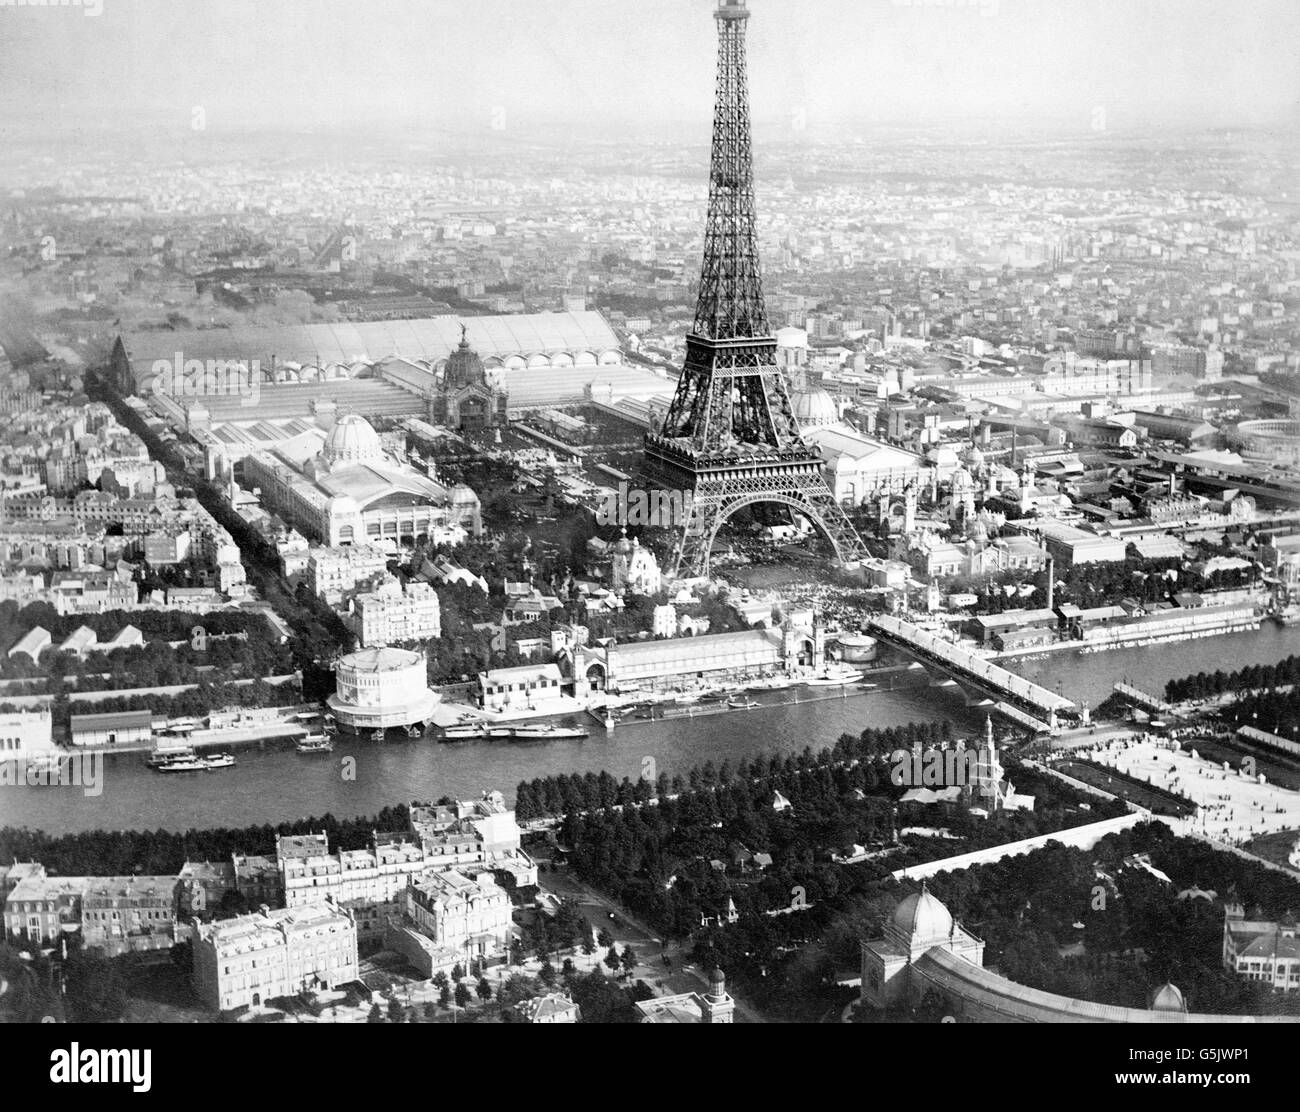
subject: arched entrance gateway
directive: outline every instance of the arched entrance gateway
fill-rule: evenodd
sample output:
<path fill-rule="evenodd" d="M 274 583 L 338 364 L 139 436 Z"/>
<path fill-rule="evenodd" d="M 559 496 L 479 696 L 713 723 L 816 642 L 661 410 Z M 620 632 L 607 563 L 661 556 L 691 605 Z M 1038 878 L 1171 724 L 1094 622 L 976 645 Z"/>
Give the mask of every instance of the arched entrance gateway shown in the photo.
<path fill-rule="evenodd" d="M 860 543 L 855 534 L 846 537 L 846 529 L 851 534 L 852 530 L 840 511 L 833 527 L 820 507 L 810 499 L 792 494 L 771 493 L 750 495 L 719 500 L 721 504 L 710 507 L 703 498 L 697 498 L 692 504 L 692 514 L 678 544 L 677 565 L 683 571 L 693 564 L 702 576 L 708 574 L 712 552 L 719 533 L 736 514 L 756 506 L 784 506 L 796 515 L 804 517 L 810 522 L 818 536 L 828 544 L 840 562 L 853 558 Z"/>
<path fill-rule="evenodd" d="M 486 399 L 476 396 L 469 396 L 462 400 L 460 406 L 460 427 L 463 432 L 482 432 L 490 423 L 490 409 Z"/>

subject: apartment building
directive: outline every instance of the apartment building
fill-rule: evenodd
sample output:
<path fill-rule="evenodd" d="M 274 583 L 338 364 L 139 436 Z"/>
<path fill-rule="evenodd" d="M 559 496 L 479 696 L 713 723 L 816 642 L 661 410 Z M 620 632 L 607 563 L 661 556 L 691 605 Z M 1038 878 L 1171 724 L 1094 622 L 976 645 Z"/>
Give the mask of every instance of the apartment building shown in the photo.
<path fill-rule="evenodd" d="M 400 910 L 401 897 L 410 879 L 428 867 L 426 855 L 419 843 L 396 836 L 375 836 L 371 848 L 330 853 L 326 834 L 277 838 L 277 857 L 284 903 L 290 909 L 317 903 L 326 898 L 354 914 L 358 932 L 362 935 L 381 930 L 386 917 Z"/>
<path fill-rule="evenodd" d="M 178 877 L 157 876 L 85 877 L 81 916 L 83 944 L 88 948 L 100 948 L 108 956 L 170 948 L 175 940 Z"/>
<path fill-rule="evenodd" d="M 346 593 L 354 590 L 361 581 L 386 574 L 388 557 L 382 549 L 376 547 L 361 546 L 357 547 L 323 548 L 313 549 L 307 563 L 307 576 L 311 591 L 330 605 L 337 605 L 342 602 Z"/>
<path fill-rule="evenodd" d="M 273 910 L 263 907 L 259 912 L 196 927 L 193 945 L 193 979 L 196 990 L 207 1007 L 223 1011 L 249 1006 L 259 1006 L 271 999 L 334 987 L 358 978 L 357 928 L 351 912 L 324 901 L 298 908 Z"/>
<path fill-rule="evenodd" d="M 491 956 L 507 948 L 511 939 L 512 905 L 507 892 L 495 883 L 490 873 L 480 872 L 473 879 L 459 872 L 426 873 L 412 878 L 406 893 L 405 912 L 418 930 L 436 945 L 461 952 L 469 959 Z"/>
<path fill-rule="evenodd" d="M 81 923 L 82 899 L 89 878 L 67 877 L 48 877 L 43 866 L 38 865 L 14 885 L 6 898 L 4 908 L 5 930 L 7 936 L 20 942 L 41 945 L 54 945 L 66 933 L 76 930 Z"/>
<path fill-rule="evenodd" d="M 380 646 L 441 637 L 440 604 L 436 591 L 427 583 L 411 582 L 404 584 L 390 582 L 382 585 L 375 591 L 360 595 L 355 600 L 354 627 L 358 633 L 363 647 Z"/>

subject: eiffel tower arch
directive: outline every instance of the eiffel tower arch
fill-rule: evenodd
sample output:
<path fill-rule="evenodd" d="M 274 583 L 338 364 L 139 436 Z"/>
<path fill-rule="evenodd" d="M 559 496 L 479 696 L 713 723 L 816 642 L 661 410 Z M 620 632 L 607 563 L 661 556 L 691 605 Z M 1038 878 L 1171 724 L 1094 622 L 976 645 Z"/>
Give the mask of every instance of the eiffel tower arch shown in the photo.
<path fill-rule="evenodd" d="M 814 473 L 804 484 L 787 473 L 770 482 L 760 476 L 748 475 L 718 482 L 704 482 L 696 487 L 691 507 L 691 516 L 678 541 L 675 564 L 678 568 L 708 570 L 708 559 L 719 531 L 733 515 L 743 509 L 760 504 L 780 504 L 808 518 L 815 530 L 832 548 L 841 563 L 858 556 L 858 539 L 841 508 L 829 499 L 820 475 Z"/>
<path fill-rule="evenodd" d="M 745 46 L 748 0 L 721 0 L 715 12 L 719 42 L 709 199 L 703 266 L 696 314 L 675 396 L 660 428 L 645 437 L 645 470 L 662 485 L 692 494 L 692 515 L 678 542 L 673 575 L 707 575 L 713 541 L 724 522 L 741 507 L 766 502 L 787 505 L 808 517 L 844 562 L 864 557 L 866 548 L 823 478 L 820 456 L 803 442 L 790 400 L 788 384 L 776 360 L 777 345 L 766 311 L 759 264 L 754 197 L 752 145 Z"/>

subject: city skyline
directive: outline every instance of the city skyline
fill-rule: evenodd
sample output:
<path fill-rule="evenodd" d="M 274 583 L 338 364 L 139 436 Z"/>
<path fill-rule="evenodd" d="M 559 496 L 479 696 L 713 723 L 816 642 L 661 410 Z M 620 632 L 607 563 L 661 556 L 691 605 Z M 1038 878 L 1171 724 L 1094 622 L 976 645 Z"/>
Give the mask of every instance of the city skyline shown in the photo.
<path fill-rule="evenodd" d="M 313 129 L 388 124 L 467 132 L 551 125 L 594 134 L 620 127 L 705 126 L 713 42 L 692 30 L 710 9 L 707 0 L 648 0 L 640 5 L 563 0 L 513 11 L 501 0 L 476 5 L 386 0 L 362 8 L 333 0 L 288 0 L 271 8 L 241 0 L 219 5 L 166 6 L 158 0 L 104 0 L 96 7 L 0 7 L 0 96 L 3 127 L 65 129 L 191 128 L 193 108 L 202 107 L 207 130 Z M 963 122 L 1048 123 L 1087 130 L 1178 125 L 1294 128 L 1298 108 L 1286 46 L 1300 29 L 1300 9 L 1279 0 L 1261 0 L 1233 8 L 1230 18 L 1211 0 L 1136 5 L 1094 0 L 1058 7 L 1035 0 L 979 0 L 942 6 L 924 2 L 819 0 L 780 8 L 782 18 L 758 20 L 749 46 L 755 119 L 798 132 L 840 122 L 930 125 Z"/>

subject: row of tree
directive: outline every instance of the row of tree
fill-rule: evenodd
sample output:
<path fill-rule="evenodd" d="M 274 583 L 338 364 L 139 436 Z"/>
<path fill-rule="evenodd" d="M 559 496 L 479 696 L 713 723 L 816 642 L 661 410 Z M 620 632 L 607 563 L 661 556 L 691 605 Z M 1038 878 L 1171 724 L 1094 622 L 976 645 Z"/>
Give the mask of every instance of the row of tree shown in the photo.
<path fill-rule="evenodd" d="M 382 809 L 377 816 L 342 820 L 330 814 L 281 824 L 175 832 L 163 831 L 92 831 L 60 835 L 11 827 L 0 828 L 0 861 L 39 861 L 54 876 L 82 876 L 177 875 L 186 861 L 229 861 L 232 854 L 274 856 L 276 836 L 326 832 L 333 851 L 368 848 L 374 831 L 403 831 L 409 829 L 409 812 L 405 804 Z"/>
<path fill-rule="evenodd" d="M 934 745 L 953 740 L 952 722 L 945 720 L 882 729 L 868 728 L 859 735 L 844 734 L 834 747 L 815 755 L 809 746 L 801 754 L 761 755 L 747 762 L 713 764 L 712 759 L 690 769 L 686 776 L 659 774 L 653 781 L 646 779 L 616 781 L 610 773 L 561 774 L 520 782 L 516 790 L 516 815 L 520 822 L 649 801 L 652 797 L 661 799 L 687 791 L 695 792 L 740 783 L 763 782 L 777 772 L 789 775 L 818 766 L 886 756 L 900 749 Z"/>
<path fill-rule="evenodd" d="M 1209 673 L 1203 672 L 1170 681 L 1166 684 L 1165 697 L 1171 703 L 1193 700 L 1202 700 L 1231 693 L 1256 692 L 1300 683 L 1300 655 L 1291 655 L 1276 664 L 1270 665 L 1253 665 L 1226 673 L 1222 669 Z"/>

